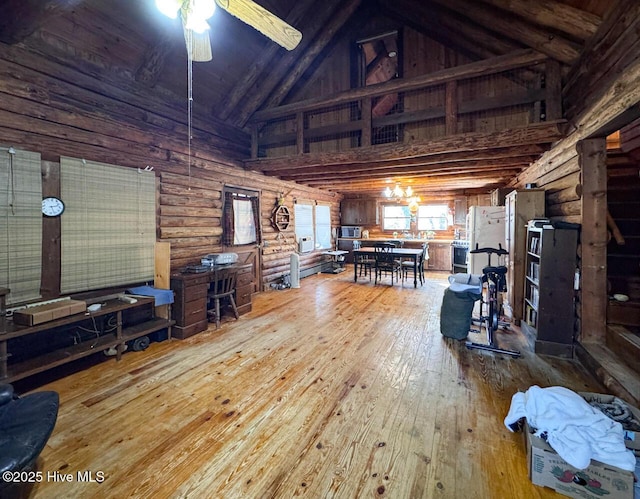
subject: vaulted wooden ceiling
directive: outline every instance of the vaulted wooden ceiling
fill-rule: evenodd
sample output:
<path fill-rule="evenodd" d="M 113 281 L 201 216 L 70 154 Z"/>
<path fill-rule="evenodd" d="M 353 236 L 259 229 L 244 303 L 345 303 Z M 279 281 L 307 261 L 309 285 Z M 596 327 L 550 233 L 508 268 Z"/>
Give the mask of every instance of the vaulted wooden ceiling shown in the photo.
<path fill-rule="evenodd" d="M 258 0 L 260 4 L 301 31 L 304 39 L 294 51 L 287 52 L 247 25 L 219 9 L 210 21 L 213 61 L 193 64 L 193 110 L 198 119 L 221 122 L 244 130 L 256 112 L 295 101 L 334 45 L 345 39 L 355 39 L 377 22 L 382 26 L 409 27 L 472 61 L 487 59 L 525 49 L 533 49 L 558 62 L 565 78 L 578 60 L 609 11 L 617 7 L 617 0 L 325 0 Z M 187 59 L 180 19 L 171 20 L 158 13 L 152 0 L 5 0 L 0 6 L 0 43 L 17 44 L 77 71 L 104 79 L 127 91 L 145 92 L 186 110 L 188 90 Z M 290 179 L 349 194 L 373 192 L 387 179 L 389 166 L 402 167 L 393 173 L 412 183 L 433 175 L 434 164 L 450 164 L 439 173 L 440 181 L 433 183 L 435 189 L 475 189 L 502 184 L 533 161 L 558 138 L 555 132 L 524 148 L 512 143 L 493 154 L 488 149 L 431 156 L 428 161 L 410 158 L 385 157 L 374 175 L 367 160 L 341 157 L 332 164 L 311 155 L 287 159 L 284 165 L 306 167 L 305 175 Z M 258 160 L 246 165 L 272 175 L 286 177 L 269 163 L 263 168 Z M 369 185 L 370 178 L 379 183 Z"/>

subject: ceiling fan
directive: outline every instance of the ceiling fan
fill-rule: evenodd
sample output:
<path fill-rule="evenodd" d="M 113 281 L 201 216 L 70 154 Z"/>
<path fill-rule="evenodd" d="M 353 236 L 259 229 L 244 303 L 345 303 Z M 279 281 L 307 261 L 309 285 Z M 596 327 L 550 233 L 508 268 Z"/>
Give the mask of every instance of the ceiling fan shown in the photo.
<path fill-rule="evenodd" d="M 207 19 L 213 15 L 216 5 L 246 23 L 288 50 L 293 50 L 299 43 L 303 35 L 297 30 L 252 0 L 156 0 L 156 6 L 164 14 L 174 19 L 180 11 L 189 58 L 194 61 L 203 62 L 210 61 L 212 58 Z"/>

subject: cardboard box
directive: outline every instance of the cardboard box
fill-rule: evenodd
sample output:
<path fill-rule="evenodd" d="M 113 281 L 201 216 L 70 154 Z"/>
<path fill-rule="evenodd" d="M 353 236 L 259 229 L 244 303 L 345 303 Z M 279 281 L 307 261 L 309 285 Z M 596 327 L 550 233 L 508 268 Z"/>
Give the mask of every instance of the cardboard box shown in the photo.
<path fill-rule="evenodd" d="M 627 449 L 628 448 L 635 451 L 640 451 L 640 433 L 623 427 L 624 433 L 624 438 Z M 592 393 L 590 392 L 578 392 L 588 402 L 594 401 L 605 404 L 611 403 L 616 397 L 612 395 Z M 636 420 L 640 422 L 640 410 L 625 402 L 626 405 Z"/>
<path fill-rule="evenodd" d="M 529 425 L 525 424 L 525 437 L 529 478 L 536 485 L 552 488 L 559 493 L 577 499 L 598 499 L 604 497 L 608 499 L 634 499 L 634 472 L 627 471 L 593 460 L 588 468 L 581 470 L 573 467 L 564 461 L 545 441 L 531 433 Z"/>
<path fill-rule="evenodd" d="M 14 323 L 20 325 L 31 326 L 57 319 L 71 315 L 86 312 L 86 304 L 84 301 L 68 299 L 45 304 L 28 307 L 24 309 L 14 311 L 13 316 Z"/>

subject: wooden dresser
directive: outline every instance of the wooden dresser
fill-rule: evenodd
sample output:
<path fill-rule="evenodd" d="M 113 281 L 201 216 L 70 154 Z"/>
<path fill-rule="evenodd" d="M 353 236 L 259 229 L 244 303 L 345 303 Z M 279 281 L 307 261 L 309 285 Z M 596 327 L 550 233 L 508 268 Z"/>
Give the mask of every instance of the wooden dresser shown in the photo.
<path fill-rule="evenodd" d="M 214 271 L 199 273 L 172 273 L 170 280 L 170 285 L 175 294 L 175 301 L 172 311 L 175 324 L 172 335 L 177 338 L 184 339 L 207 329 L 208 325 L 207 312 L 207 295 L 210 283 L 214 277 Z M 251 311 L 251 298 L 254 287 L 253 264 L 239 264 L 230 266 L 237 270 L 235 301 L 240 315 Z"/>

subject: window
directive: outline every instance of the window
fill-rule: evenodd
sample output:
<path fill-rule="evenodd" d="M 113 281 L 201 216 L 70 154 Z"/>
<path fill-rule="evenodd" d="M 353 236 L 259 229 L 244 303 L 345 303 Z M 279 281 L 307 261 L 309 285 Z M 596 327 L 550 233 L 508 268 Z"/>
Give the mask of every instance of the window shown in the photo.
<path fill-rule="evenodd" d="M 398 231 L 406 231 L 411 230 L 412 217 L 416 223 L 416 231 L 431 231 L 446 230 L 450 224 L 450 219 L 449 206 L 445 204 L 439 205 L 420 205 L 416 214 L 412 216 L 408 206 L 402 205 L 389 204 L 383 206 L 383 230 Z"/>
<path fill-rule="evenodd" d="M 441 205 L 423 205 L 419 206 L 417 214 L 417 231 L 430 231 L 447 230 L 449 223 L 449 217 L 450 217 L 448 205 L 445 204 Z"/>
<path fill-rule="evenodd" d="M 295 227 L 296 240 L 299 242 L 301 238 L 311 238 L 313 241 L 313 248 L 318 249 L 331 249 L 331 228 L 330 207 L 325 205 L 319 205 L 300 203 L 296 203 L 294 207 Z"/>
<path fill-rule="evenodd" d="M 383 205 L 383 230 L 403 231 L 410 229 L 411 215 L 408 206 L 402 205 Z"/>
<path fill-rule="evenodd" d="M 42 195 L 41 172 L 41 158 L 39 153 L 4 148 L 0 150 L 0 202 L 0 286 L 11 289 L 7 299 L 7 304 L 15 304 L 40 298 L 42 247 L 42 216 L 41 207 Z"/>
<path fill-rule="evenodd" d="M 223 227 L 223 236 L 222 241 L 225 246 L 239 246 L 251 244 L 261 243 L 261 236 L 259 216 L 260 211 L 259 206 L 259 197 L 257 192 L 248 190 L 230 187 L 225 187 L 224 196 L 223 217 L 222 221 Z"/>
<path fill-rule="evenodd" d="M 296 203 L 294 206 L 294 216 L 295 226 L 296 242 L 299 242 L 303 238 L 313 238 L 314 233 L 313 214 L 313 206 L 310 204 Z"/>
<path fill-rule="evenodd" d="M 154 251 L 156 236 L 155 173 L 146 171 L 61 156 L 61 194 L 66 206 L 65 212 L 61 218 L 61 293 L 68 293 L 141 282 L 152 281 L 154 277 Z"/>
<path fill-rule="evenodd" d="M 316 223 L 315 231 L 316 235 L 315 245 L 316 249 L 331 249 L 331 228 L 330 207 L 326 205 L 316 205 L 315 210 L 316 215 L 315 219 Z"/>

